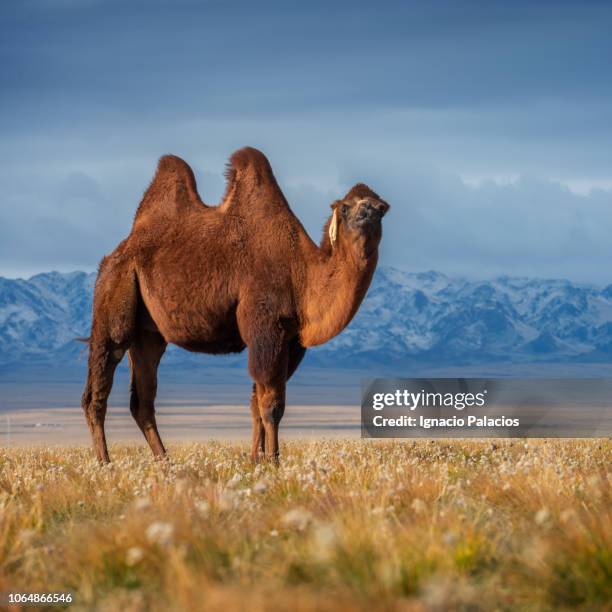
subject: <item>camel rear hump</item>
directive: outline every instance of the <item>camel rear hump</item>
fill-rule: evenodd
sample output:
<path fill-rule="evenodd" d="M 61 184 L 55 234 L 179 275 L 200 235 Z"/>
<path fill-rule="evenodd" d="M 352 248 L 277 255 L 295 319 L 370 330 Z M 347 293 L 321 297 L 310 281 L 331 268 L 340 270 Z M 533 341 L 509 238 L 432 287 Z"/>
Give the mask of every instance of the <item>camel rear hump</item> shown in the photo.
<path fill-rule="evenodd" d="M 165 216 L 184 213 L 194 208 L 206 207 L 198 193 L 194 174 L 190 166 L 182 159 L 173 155 L 165 155 L 159 160 L 156 172 L 152 181 L 144 195 L 136 213 L 135 221 L 157 214 Z"/>

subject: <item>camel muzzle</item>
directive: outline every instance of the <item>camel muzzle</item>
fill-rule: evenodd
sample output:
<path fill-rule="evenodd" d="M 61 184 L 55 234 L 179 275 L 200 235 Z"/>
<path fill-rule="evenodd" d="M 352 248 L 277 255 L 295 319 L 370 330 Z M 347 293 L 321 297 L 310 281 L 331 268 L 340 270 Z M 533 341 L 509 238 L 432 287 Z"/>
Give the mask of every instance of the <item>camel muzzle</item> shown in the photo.
<path fill-rule="evenodd" d="M 362 204 L 355 216 L 355 221 L 357 225 L 362 226 L 367 225 L 371 223 L 380 221 L 384 213 L 382 209 L 367 201 L 366 203 Z"/>

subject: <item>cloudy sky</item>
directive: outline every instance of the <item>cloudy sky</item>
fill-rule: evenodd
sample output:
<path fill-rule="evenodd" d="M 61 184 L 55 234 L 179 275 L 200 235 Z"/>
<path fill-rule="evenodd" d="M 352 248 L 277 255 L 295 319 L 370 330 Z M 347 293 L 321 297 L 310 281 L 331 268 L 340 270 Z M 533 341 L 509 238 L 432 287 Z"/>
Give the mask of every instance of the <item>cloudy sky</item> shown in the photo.
<path fill-rule="evenodd" d="M 265 151 L 292 206 L 317 241 L 331 201 L 357 180 L 369 182 L 393 207 L 385 222 L 383 263 L 414 271 L 431 269 L 479 278 L 500 274 L 560 277 L 605 284 L 612 282 L 612 4 L 604 2 L 452 2 L 265 2 L 162 0 L 6 0 L 0 4 L 0 276 L 26 276 L 42 270 L 94 269 L 100 258 L 128 233 L 134 211 L 162 153 L 180 154 L 194 167 L 204 201 L 216 202 L 222 193 L 224 161 L 234 149 L 249 144 Z"/>

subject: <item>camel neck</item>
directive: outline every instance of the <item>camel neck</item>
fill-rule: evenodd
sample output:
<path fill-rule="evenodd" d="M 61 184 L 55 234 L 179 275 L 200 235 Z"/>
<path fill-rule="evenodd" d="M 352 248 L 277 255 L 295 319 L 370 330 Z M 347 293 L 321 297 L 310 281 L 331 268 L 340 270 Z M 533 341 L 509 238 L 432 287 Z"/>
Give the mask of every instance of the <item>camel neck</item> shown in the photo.
<path fill-rule="evenodd" d="M 377 262 L 377 251 L 366 260 L 356 256 L 349 248 L 339 244 L 329 253 L 319 249 L 308 260 L 305 272 L 305 287 L 302 295 L 301 304 L 300 340 L 302 345 L 308 347 L 323 344 L 337 335 L 349 324 L 366 294 Z"/>

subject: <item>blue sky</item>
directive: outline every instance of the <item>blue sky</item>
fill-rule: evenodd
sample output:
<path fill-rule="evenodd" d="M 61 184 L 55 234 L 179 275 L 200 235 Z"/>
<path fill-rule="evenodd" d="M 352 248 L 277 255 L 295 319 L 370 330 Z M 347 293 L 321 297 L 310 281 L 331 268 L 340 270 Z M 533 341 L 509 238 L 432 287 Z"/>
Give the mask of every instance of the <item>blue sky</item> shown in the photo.
<path fill-rule="evenodd" d="M 410 270 L 435 270 L 479 278 L 502 274 L 564 277 L 607 284 L 612 281 L 612 84 L 612 4 L 603 2 L 290 2 L 31 0 L 6 0 L 0 6 L 0 275 L 17 276 L 52 269 L 90 269 L 128 233 L 134 211 L 162 153 L 182 155 L 195 169 L 204 201 L 215 202 L 223 191 L 223 163 L 234 149 L 247 144 L 264 149 L 294 210 L 317 240 L 331 202 L 356 180 L 366 181 L 393 205 L 385 224 L 382 262 Z"/>

